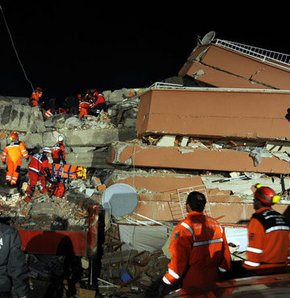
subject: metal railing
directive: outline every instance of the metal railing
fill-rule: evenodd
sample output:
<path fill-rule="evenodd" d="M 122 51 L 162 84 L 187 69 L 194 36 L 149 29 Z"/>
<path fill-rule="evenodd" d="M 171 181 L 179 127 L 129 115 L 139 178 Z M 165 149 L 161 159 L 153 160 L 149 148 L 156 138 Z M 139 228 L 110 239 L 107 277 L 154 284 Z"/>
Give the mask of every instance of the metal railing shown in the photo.
<path fill-rule="evenodd" d="M 290 55 L 283 53 L 272 51 L 265 49 L 248 45 L 240 44 L 235 42 L 224 40 L 217 39 L 212 42 L 213 43 L 221 46 L 246 55 L 260 59 L 263 61 L 273 62 L 272 63 L 284 64 L 288 66 L 287 68 L 290 67 Z"/>

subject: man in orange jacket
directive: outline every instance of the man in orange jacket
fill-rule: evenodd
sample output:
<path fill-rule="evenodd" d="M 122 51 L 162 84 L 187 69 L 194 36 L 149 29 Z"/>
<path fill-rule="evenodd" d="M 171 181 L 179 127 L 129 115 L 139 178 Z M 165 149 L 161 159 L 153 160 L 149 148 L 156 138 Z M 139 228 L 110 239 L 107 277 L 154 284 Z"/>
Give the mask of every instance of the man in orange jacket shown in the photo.
<path fill-rule="evenodd" d="M 7 167 L 6 180 L 8 184 L 8 185 L 13 186 L 17 186 L 16 185 L 20 171 L 21 163 L 22 165 L 21 159 L 22 155 L 27 161 L 29 157 L 29 156 L 25 146 L 23 142 L 19 141 L 19 137 L 17 133 L 18 132 L 13 132 L 10 137 L 11 142 L 6 146 L 5 147 L 2 153 L 2 163 L 5 164 L 7 163 Z"/>
<path fill-rule="evenodd" d="M 242 266 L 249 272 L 256 275 L 281 273 L 286 272 L 286 268 L 290 261 L 290 228 L 289 223 L 285 217 L 271 208 L 272 205 L 279 202 L 279 196 L 277 196 L 274 190 L 268 187 L 262 186 L 259 184 L 254 194 L 254 208 L 256 211 L 253 215 L 248 225 L 248 238 L 247 257 Z"/>
<path fill-rule="evenodd" d="M 37 87 L 33 92 L 30 99 L 30 104 L 32 107 L 39 106 L 39 102 L 40 98 L 42 95 L 42 89 L 39 87 Z"/>
<path fill-rule="evenodd" d="M 171 260 L 168 266 L 168 270 L 163 277 L 159 290 L 159 297 L 162 297 L 175 288 L 180 287 L 187 289 L 192 288 L 205 289 L 215 283 L 219 277 L 219 271 L 224 272 L 230 269 L 230 252 L 224 231 L 217 221 L 203 213 L 206 202 L 205 196 L 199 192 L 191 192 L 187 198 L 186 205 L 188 216 L 178 224 L 173 231 L 169 250 L 171 254 Z"/>
<path fill-rule="evenodd" d="M 85 98 L 81 98 L 79 101 L 79 114 L 81 118 L 84 117 L 84 116 L 89 114 L 90 104 L 90 102 Z"/>

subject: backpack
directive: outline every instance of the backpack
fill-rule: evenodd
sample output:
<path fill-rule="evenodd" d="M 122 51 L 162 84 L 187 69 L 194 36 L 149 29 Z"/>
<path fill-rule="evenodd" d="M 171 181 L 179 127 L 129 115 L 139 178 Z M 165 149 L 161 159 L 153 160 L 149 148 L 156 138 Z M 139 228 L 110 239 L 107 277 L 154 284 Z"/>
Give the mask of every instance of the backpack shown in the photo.
<path fill-rule="evenodd" d="M 53 188 L 52 195 L 56 196 L 57 197 L 62 198 L 64 196 L 65 192 L 65 187 L 64 183 L 63 183 L 60 182 L 56 184 Z"/>

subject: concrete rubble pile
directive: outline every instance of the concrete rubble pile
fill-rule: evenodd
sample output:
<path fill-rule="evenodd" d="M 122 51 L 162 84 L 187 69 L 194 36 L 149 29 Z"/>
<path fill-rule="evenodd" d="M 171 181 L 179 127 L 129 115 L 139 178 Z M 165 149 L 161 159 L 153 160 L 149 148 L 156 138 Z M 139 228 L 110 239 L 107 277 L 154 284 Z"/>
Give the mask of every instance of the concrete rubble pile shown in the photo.
<path fill-rule="evenodd" d="M 102 266 L 98 281 L 100 290 L 110 296 L 127 297 L 140 297 L 149 295 L 166 270 L 170 255 L 168 251 L 168 239 L 175 224 L 186 216 L 184 202 L 188 193 L 193 190 L 204 192 L 209 200 L 205 212 L 215 218 L 225 227 L 229 242 L 241 237 L 239 252 L 245 252 L 246 224 L 254 211 L 252 205 L 253 186 L 258 183 L 272 187 L 281 197 L 281 202 L 273 207 L 281 213 L 289 213 L 290 171 L 290 123 L 285 117 L 290 106 L 290 67 L 239 53 L 211 41 L 197 45 L 176 77 L 172 77 L 145 89 L 126 89 L 103 92 L 109 106 L 99 117 L 89 116 L 82 120 L 76 115 L 59 114 L 44 121 L 38 109 L 29 107 L 26 99 L 0 97 L 0 143 L 2 151 L 10 131 L 17 130 L 28 149 L 32 150 L 38 146 L 54 146 L 58 134 L 65 138 L 67 163 L 88 168 L 88 177 L 84 180 L 79 179 L 66 182 L 67 189 L 64 198 L 49 197 L 36 193 L 33 203 L 23 203 L 23 192 L 0 193 L 0 201 L 3 215 L 15 217 L 15 225 L 24 229 L 48 229 L 61 218 L 67 222 L 67 229 L 76 230 L 84 229 L 88 217 L 87 208 L 91 203 L 96 204 L 106 213 L 104 226 L 105 238 L 103 246 Z M 114 216 L 103 204 L 103 196 L 110 187 L 118 184 L 132 186 L 139 198 L 133 212 L 122 216 Z M 28 164 L 23 162 L 22 171 L 24 175 Z M 20 182 L 27 182 L 27 177 Z"/>
<path fill-rule="evenodd" d="M 13 189 L 7 192 L 5 188 L 5 168 L 1 164 L 1 189 L 0 198 L 2 215 L 22 217 L 35 216 L 44 215 L 51 217 L 57 216 L 68 220 L 71 226 L 84 226 L 84 215 L 87 215 L 86 209 L 91 198 L 102 193 L 106 187 L 97 176 L 95 172 L 105 172 L 113 167 L 106 162 L 109 147 L 112 142 L 122 140 L 126 137 L 135 136 L 135 128 L 133 124 L 136 119 L 136 111 L 139 101 L 138 96 L 128 95 L 129 90 L 104 91 L 107 98 L 108 106 L 106 112 L 102 111 L 98 118 L 91 115 L 82 120 L 76 115 L 58 114 L 48 119 L 44 120 L 38 108 L 31 108 L 28 103 L 29 98 L 1 97 L 0 120 L 0 145 L 2 151 L 7 143 L 11 132 L 17 130 L 20 139 L 25 145 L 29 152 L 33 152 L 35 149 L 47 146 L 51 147 L 55 144 L 58 135 L 62 135 L 65 139 L 66 153 L 66 160 L 68 164 L 86 167 L 90 170 L 89 180 L 71 180 L 67 182 L 65 200 L 58 200 L 54 196 L 44 195 L 36 191 L 34 201 L 28 204 L 23 202 L 24 195 L 28 181 L 27 171 L 28 164 L 27 160 L 22 160 L 21 174 L 18 189 Z M 38 227 L 37 223 L 33 221 L 29 225 Z M 133 92 L 138 93 L 132 89 Z"/>

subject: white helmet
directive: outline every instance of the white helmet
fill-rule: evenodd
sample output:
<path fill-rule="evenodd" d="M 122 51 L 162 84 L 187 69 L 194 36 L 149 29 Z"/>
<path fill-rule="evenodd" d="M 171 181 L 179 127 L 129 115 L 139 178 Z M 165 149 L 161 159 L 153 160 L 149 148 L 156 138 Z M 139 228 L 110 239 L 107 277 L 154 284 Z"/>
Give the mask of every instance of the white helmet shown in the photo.
<path fill-rule="evenodd" d="M 42 151 L 45 153 L 50 153 L 51 155 L 51 149 L 48 147 L 44 147 Z"/>
<path fill-rule="evenodd" d="M 59 135 L 57 139 L 58 142 L 62 142 L 64 140 L 63 136 Z"/>

